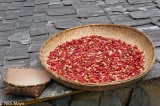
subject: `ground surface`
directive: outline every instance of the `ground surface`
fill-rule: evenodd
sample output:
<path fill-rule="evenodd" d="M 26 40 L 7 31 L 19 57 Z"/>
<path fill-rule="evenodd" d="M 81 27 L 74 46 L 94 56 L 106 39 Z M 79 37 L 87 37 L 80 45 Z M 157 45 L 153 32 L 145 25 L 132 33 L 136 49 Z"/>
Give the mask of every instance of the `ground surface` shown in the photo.
<path fill-rule="evenodd" d="M 55 33 L 62 30 L 76 26 L 81 25 L 95 23 L 118 24 L 126 25 L 134 27 L 138 29 L 147 34 L 153 42 L 156 49 L 156 61 L 154 66 L 151 71 L 145 79 L 146 80 L 159 77 L 160 75 L 159 69 L 160 67 L 160 5 L 160 0 L 99 0 L 0 0 L 0 101 L 19 101 L 32 100 L 32 98 L 21 97 L 13 96 L 4 96 L 4 86 L 2 77 L 7 68 L 12 66 L 35 67 L 33 68 L 41 67 L 38 55 L 39 49 L 44 41 Z M 53 81 L 46 89 L 42 94 L 40 98 L 44 98 L 50 96 L 55 96 L 73 92 L 71 91 L 73 90 Z M 95 102 L 95 104 L 99 102 Z"/>

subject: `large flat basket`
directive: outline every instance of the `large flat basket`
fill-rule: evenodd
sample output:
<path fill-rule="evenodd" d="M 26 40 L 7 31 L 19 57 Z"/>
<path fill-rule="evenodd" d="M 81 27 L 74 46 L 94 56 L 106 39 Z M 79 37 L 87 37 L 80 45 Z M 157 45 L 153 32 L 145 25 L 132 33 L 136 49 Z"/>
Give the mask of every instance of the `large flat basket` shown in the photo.
<path fill-rule="evenodd" d="M 148 72 L 152 66 L 155 60 L 155 58 L 154 47 L 152 43 L 145 34 L 137 30 L 137 29 L 121 25 L 117 25 L 99 24 L 91 24 L 93 25 L 88 25 L 75 27 L 58 33 L 53 36 L 46 41 L 42 46 L 40 52 L 40 59 L 41 63 L 44 67 L 51 75 L 53 79 L 69 87 L 77 89 L 81 89 L 91 91 L 95 91 L 108 90 L 123 87 L 133 83 L 143 78 Z M 51 51 L 52 51 L 59 45 L 66 42 L 66 41 L 70 41 L 73 39 L 78 39 L 84 36 L 90 36 L 92 35 L 96 35 L 105 37 L 110 38 L 120 39 L 128 44 L 135 45 L 137 45 L 140 50 L 144 52 L 144 68 L 139 75 L 133 78 L 121 81 L 114 81 L 109 83 L 105 83 L 101 84 L 102 83 L 90 84 L 85 84 L 72 81 L 69 80 L 64 78 L 64 77 L 54 74 L 50 69 L 47 63 L 48 57 Z"/>

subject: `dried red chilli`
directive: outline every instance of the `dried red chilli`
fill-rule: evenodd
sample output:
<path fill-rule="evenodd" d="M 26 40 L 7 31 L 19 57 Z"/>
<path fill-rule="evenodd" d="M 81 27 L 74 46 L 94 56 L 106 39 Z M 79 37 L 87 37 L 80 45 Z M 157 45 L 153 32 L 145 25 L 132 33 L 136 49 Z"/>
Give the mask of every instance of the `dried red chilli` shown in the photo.
<path fill-rule="evenodd" d="M 58 46 L 54 51 L 50 52 L 47 63 L 48 63 L 50 69 L 55 73 L 69 80 L 78 82 L 83 83 L 91 84 L 94 83 L 100 83 L 116 81 L 120 80 L 124 80 L 135 77 L 136 76 L 140 74 L 140 71 L 144 69 L 143 65 L 144 63 L 144 59 L 143 52 L 140 52 L 137 46 L 131 46 L 130 44 L 126 44 L 125 42 L 111 38 L 105 38 L 101 36 L 93 35 L 91 36 L 86 36 L 79 39 L 75 39 L 69 42 L 64 43 Z"/>

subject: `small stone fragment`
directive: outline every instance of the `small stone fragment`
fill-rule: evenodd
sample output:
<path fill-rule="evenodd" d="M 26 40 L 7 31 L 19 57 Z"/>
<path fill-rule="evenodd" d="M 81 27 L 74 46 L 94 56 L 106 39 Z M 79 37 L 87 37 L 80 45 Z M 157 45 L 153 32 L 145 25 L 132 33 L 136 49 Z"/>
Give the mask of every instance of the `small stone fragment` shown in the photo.
<path fill-rule="evenodd" d="M 27 32 L 22 32 L 16 33 L 8 38 L 9 41 L 15 41 L 19 42 L 23 44 L 29 44 L 31 41 L 29 31 L 25 31 Z"/>
<path fill-rule="evenodd" d="M 120 99 L 116 96 L 116 94 L 110 91 L 105 91 L 102 97 L 101 98 L 100 102 L 100 106 L 122 106 Z M 136 105 L 135 104 L 135 106 L 136 106 Z"/>
<path fill-rule="evenodd" d="M 135 88 L 134 87 L 131 98 L 129 105 L 130 106 L 150 106 L 150 103 L 149 98 L 147 94 L 144 90 L 143 88 L 139 87 Z"/>

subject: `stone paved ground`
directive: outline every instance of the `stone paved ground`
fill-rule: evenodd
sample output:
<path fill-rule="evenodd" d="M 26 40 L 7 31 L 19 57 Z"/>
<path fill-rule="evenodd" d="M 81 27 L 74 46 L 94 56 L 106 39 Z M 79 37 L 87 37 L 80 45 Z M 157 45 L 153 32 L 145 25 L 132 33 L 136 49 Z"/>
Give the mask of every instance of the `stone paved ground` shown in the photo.
<path fill-rule="evenodd" d="M 2 78 L 3 74 L 7 68 L 13 66 L 34 67 L 41 67 L 38 57 L 38 53 L 42 43 L 49 37 L 55 33 L 62 30 L 76 26 L 81 25 L 95 23 L 118 24 L 126 25 L 134 27 L 138 29 L 147 34 L 147 35 L 153 42 L 156 48 L 156 62 L 152 70 L 145 79 L 146 80 L 154 78 L 160 76 L 159 68 L 160 66 L 160 0 L 0 0 L 0 88 L 0 92 L 2 92 L 4 86 Z M 94 98 L 90 100 L 89 104 L 86 99 L 81 105 L 90 105 L 96 106 L 102 102 L 106 100 L 101 98 L 100 102 Z M 75 106 L 77 103 L 82 102 L 76 100 L 71 103 L 71 106 Z M 110 93 L 107 95 L 115 96 L 114 93 Z M 105 92 L 102 97 L 105 95 Z"/>

